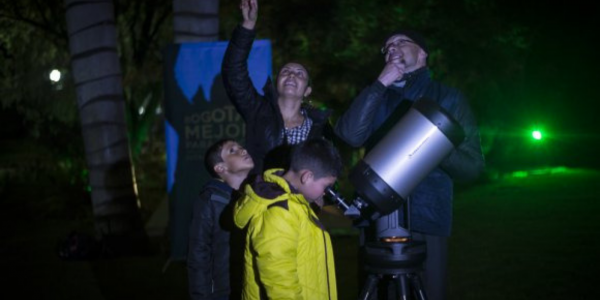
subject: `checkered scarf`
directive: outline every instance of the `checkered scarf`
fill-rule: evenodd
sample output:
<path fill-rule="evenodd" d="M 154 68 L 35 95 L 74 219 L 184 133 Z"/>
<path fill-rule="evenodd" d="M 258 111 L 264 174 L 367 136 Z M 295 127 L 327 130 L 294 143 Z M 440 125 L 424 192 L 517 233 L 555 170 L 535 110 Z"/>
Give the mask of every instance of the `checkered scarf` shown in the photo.
<path fill-rule="evenodd" d="M 301 112 L 304 117 L 303 123 L 299 126 L 292 128 L 284 128 L 283 131 L 284 136 L 286 139 L 288 144 L 297 144 L 307 139 L 308 135 L 313 123 L 312 119 L 308 117 L 305 109 L 301 109 Z"/>

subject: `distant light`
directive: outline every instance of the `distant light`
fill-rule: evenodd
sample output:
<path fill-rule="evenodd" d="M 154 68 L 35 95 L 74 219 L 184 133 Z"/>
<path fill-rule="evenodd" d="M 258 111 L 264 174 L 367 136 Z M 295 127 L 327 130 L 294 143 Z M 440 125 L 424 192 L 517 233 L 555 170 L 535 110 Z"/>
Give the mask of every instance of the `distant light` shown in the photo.
<path fill-rule="evenodd" d="M 525 178 L 529 176 L 529 173 L 526 171 L 516 171 L 512 172 L 512 177 L 519 178 Z"/>
<path fill-rule="evenodd" d="M 61 72 L 55 69 L 51 71 L 49 75 L 49 78 L 51 81 L 56 83 L 56 82 L 60 81 L 61 77 Z"/>
<path fill-rule="evenodd" d="M 143 115 L 145 111 L 145 108 L 144 107 L 140 107 L 138 110 L 139 115 Z"/>
<path fill-rule="evenodd" d="M 537 140 L 541 140 L 542 139 L 542 135 L 541 131 L 537 130 L 534 130 L 532 133 L 532 137 Z"/>

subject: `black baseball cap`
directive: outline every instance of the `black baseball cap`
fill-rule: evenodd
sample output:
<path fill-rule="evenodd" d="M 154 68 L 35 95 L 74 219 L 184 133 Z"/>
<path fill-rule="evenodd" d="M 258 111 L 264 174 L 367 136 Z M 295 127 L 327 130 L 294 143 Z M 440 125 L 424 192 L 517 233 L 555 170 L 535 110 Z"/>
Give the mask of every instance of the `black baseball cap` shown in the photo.
<path fill-rule="evenodd" d="M 385 48 L 385 43 L 392 37 L 398 35 L 403 35 L 411 39 L 416 44 L 421 48 L 423 49 L 425 53 L 429 54 L 429 49 L 428 49 L 426 41 L 423 36 L 419 33 L 415 31 L 406 29 L 407 30 L 399 30 L 395 31 L 388 35 L 386 39 L 384 41 L 384 46 Z"/>

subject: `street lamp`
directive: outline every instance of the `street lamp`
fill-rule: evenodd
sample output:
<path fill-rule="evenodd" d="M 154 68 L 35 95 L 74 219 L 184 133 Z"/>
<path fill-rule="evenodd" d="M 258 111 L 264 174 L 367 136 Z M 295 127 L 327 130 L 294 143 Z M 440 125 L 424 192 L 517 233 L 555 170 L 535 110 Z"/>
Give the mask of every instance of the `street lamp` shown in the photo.
<path fill-rule="evenodd" d="M 54 83 L 56 83 L 60 81 L 61 77 L 61 72 L 59 70 L 55 69 L 51 71 L 49 75 L 49 79 Z"/>

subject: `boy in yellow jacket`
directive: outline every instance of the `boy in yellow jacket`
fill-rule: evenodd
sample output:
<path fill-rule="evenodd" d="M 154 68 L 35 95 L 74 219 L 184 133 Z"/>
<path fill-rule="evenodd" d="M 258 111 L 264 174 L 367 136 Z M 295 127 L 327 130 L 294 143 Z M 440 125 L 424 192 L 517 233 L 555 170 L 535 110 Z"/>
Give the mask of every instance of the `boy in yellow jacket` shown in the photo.
<path fill-rule="evenodd" d="M 245 186 L 245 196 L 237 202 L 234 212 L 234 220 L 237 227 L 247 229 L 244 259 L 244 283 L 242 299 L 337 299 L 334 259 L 330 236 L 311 207 L 312 202 L 322 207 L 324 190 L 336 181 L 341 172 L 342 164 L 339 154 L 329 141 L 321 139 L 312 139 L 293 146 L 289 170 L 277 169 L 268 170 L 253 182 Z"/>

